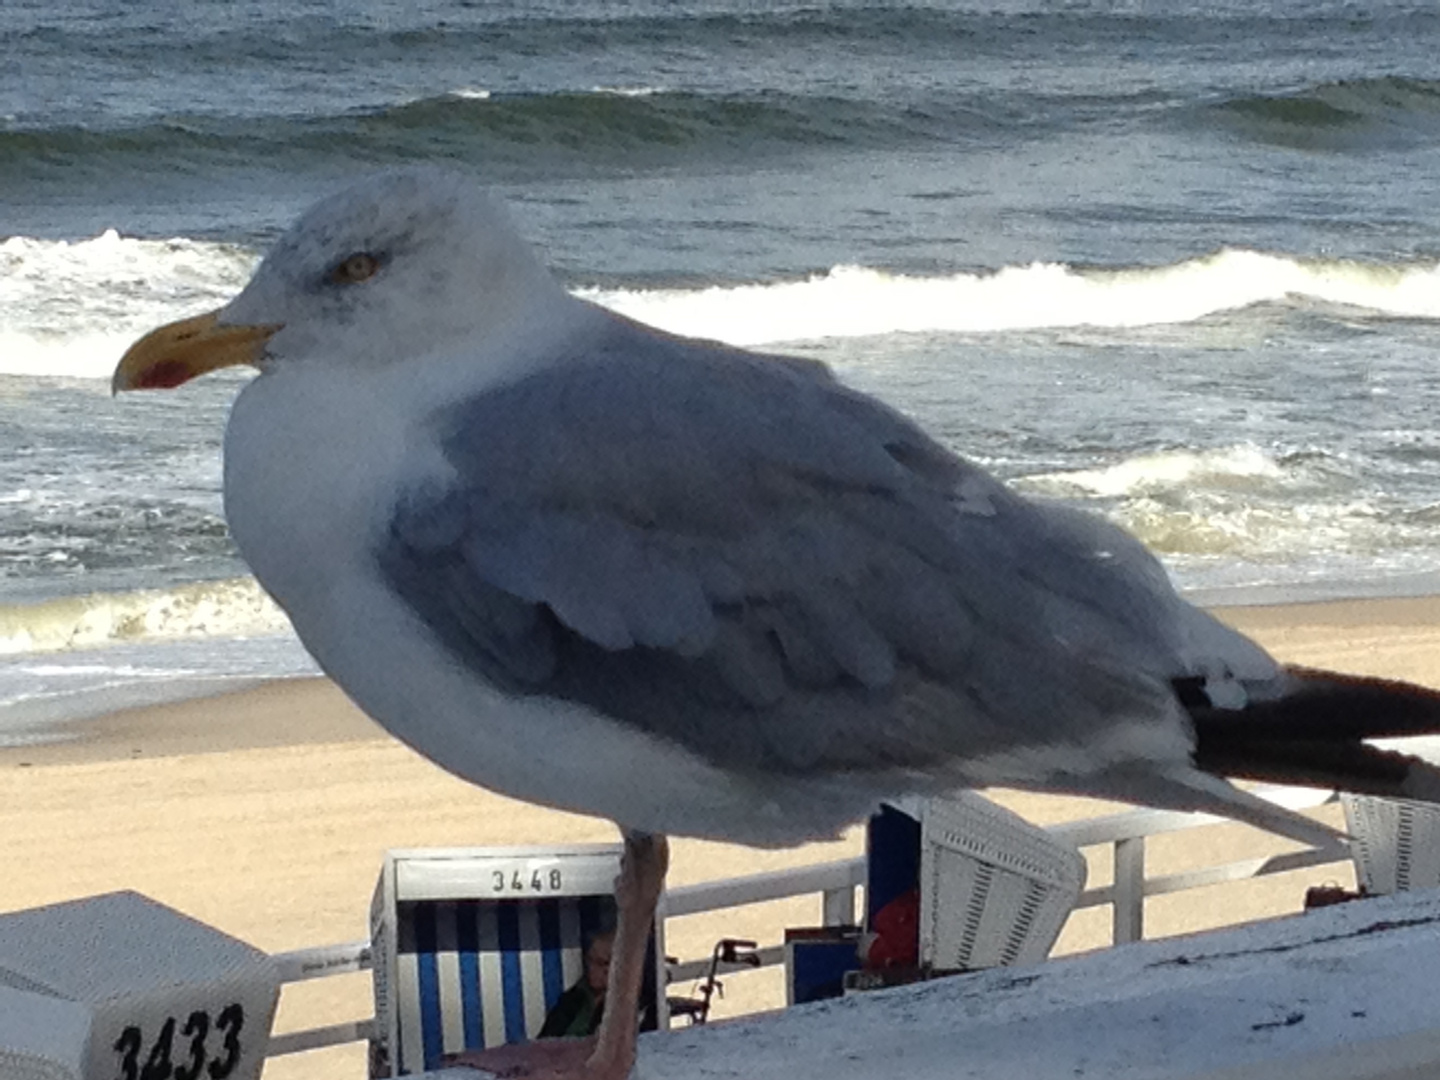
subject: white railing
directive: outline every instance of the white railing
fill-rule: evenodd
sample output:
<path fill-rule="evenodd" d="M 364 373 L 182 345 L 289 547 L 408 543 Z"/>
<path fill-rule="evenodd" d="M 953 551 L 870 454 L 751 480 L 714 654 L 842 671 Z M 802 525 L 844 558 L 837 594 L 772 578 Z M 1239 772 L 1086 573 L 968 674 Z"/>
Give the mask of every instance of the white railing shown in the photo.
<path fill-rule="evenodd" d="M 1120 944 L 1144 939 L 1144 899 L 1224 882 L 1248 879 L 1349 860 L 1349 850 L 1338 840 L 1323 846 L 1314 846 L 1281 855 L 1247 859 L 1154 878 L 1145 876 L 1145 843 L 1147 837 L 1229 822 L 1226 818 L 1213 815 L 1153 810 L 1136 810 L 1055 825 L 1047 830 L 1054 836 L 1081 848 L 1106 844 L 1113 844 L 1113 884 L 1085 890 L 1075 908 L 1113 905 L 1112 944 Z M 1291 811 L 1316 807 L 1336 800 L 1335 792 L 1308 788 L 1262 788 L 1254 793 Z"/>
<path fill-rule="evenodd" d="M 282 984 L 291 984 L 371 969 L 373 959 L 370 941 L 317 947 L 278 954 L 273 957 Z M 373 1017 L 271 1036 L 267 1056 L 278 1056 L 370 1039 L 373 1033 Z"/>
<path fill-rule="evenodd" d="M 1147 837 L 1225 823 L 1228 819 L 1205 814 L 1150 810 L 1136 810 L 1049 826 L 1049 833 L 1080 848 L 1112 845 L 1114 870 L 1112 884 L 1084 890 L 1075 909 L 1112 906 L 1112 944 L 1144 939 L 1144 899 L 1220 883 L 1243 880 L 1348 860 L 1349 853 L 1340 841 L 1275 856 L 1246 859 L 1158 877 L 1145 877 Z M 668 889 L 661 899 L 660 918 L 670 919 L 798 896 L 821 894 L 824 925 L 841 925 L 855 922 L 855 889 L 865 881 L 865 860 L 861 857 Z M 366 970 L 372 965 L 369 941 L 291 951 L 274 956 L 283 984 Z M 270 1057 L 370 1039 L 374 1021 L 369 1018 L 275 1035 L 270 1042 Z M 1311 789 L 1267 788 L 1255 793 L 1291 810 L 1313 808 L 1334 800 L 1335 793 Z M 708 957 L 671 964 L 666 972 L 671 983 L 703 977 L 711 962 Z M 783 963 L 783 945 L 758 949 L 760 967 Z M 742 967 L 720 966 L 721 974 L 753 969 L 753 962 Z"/>

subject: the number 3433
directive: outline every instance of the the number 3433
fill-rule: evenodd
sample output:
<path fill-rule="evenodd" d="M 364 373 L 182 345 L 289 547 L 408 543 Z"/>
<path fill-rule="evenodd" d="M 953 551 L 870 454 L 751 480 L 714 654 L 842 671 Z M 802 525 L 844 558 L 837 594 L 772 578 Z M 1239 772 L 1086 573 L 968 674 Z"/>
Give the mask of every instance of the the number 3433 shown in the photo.
<path fill-rule="evenodd" d="M 115 1080 L 207 1080 L 225 1080 L 234 1070 L 243 1052 L 240 1037 L 244 1024 L 244 1009 L 238 1002 L 222 1008 L 212 1021 L 210 1013 L 203 1010 L 192 1011 L 181 1026 L 175 1017 L 167 1018 L 147 1051 L 144 1034 L 139 1026 L 127 1026 L 112 1046 L 120 1059 L 120 1070 Z"/>

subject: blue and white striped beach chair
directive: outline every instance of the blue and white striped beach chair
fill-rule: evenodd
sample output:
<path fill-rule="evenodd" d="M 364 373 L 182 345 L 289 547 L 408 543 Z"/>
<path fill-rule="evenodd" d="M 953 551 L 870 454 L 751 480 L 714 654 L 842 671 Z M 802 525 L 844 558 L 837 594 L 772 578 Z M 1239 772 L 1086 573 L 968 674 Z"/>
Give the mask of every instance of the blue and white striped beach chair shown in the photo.
<path fill-rule="evenodd" d="M 555 1001 L 582 976 L 584 944 L 596 933 L 614 927 L 613 883 L 619 867 L 620 845 L 581 845 L 550 848 L 428 849 L 388 852 L 371 908 L 377 1029 L 372 1043 L 371 1076 L 397 1076 L 438 1068 L 446 1055 L 535 1038 Z M 654 986 L 661 985 L 658 967 Z"/>

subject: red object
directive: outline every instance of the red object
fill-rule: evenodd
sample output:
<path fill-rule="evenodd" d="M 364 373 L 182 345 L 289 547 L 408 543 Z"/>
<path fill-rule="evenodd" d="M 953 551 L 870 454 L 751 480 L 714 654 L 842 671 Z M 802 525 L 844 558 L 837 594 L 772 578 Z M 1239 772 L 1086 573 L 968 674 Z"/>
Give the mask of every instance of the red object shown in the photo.
<path fill-rule="evenodd" d="M 917 967 L 919 959 L 919 888 L 915 887 L 897 897 L 875 914 L 871 928 L 874 937 L 866 953 L 865 967 L 869 970 L 903 967 Z"/>

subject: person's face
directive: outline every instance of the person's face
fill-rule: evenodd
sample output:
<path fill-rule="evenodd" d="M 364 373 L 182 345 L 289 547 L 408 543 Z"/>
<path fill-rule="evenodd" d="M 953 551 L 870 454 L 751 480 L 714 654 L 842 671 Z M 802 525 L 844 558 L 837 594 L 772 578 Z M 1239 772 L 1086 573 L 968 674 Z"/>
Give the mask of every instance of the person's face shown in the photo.
<path fill-rule="evenodd" d="M 592 992 L 598 995 L 603 995 L 607 986 L 610 967 L 613 951 L 613 937 L 605 936 L 595 939 L 586 953 L 585 968 L 587 983 Z"/>

